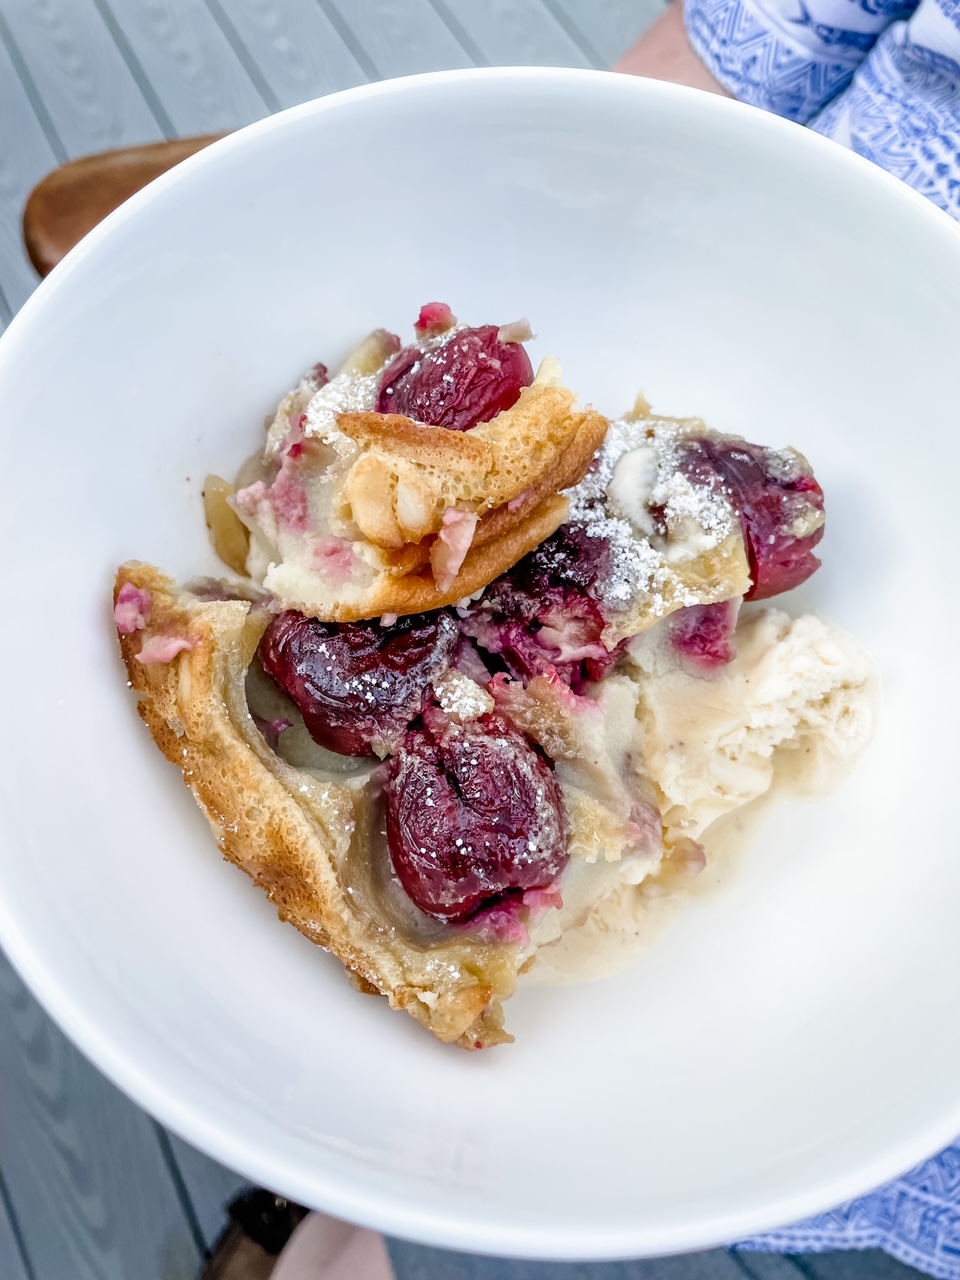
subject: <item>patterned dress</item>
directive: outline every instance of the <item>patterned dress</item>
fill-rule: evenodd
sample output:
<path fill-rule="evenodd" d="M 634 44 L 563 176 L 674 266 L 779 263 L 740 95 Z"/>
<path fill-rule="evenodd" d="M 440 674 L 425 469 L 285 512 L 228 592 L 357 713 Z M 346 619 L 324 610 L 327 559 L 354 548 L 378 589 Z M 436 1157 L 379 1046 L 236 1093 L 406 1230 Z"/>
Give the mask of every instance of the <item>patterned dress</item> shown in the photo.
<path fill-rule="evenodd" d="M 951 215 L 960 220 L 960 0 L 856 0 L 686 0 L 685 15 L 690 42 L 711 72 L 735 97 L 806 125 L 848 146 L 908 183 Z"/>

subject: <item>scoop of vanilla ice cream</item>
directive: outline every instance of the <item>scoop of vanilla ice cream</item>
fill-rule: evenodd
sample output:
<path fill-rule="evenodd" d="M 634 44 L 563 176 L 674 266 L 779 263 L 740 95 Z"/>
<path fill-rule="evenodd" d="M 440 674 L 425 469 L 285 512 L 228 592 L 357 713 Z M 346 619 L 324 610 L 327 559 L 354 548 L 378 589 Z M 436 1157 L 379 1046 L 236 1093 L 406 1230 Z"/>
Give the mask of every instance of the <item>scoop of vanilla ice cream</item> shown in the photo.
<path fill-rule="evenodd" d="M 643 755 L 647 770 L 660 791 L 664 824 L 669 834 L 697 839 L 712 821 L 767 792 L 773 779 L 776 752 L 804 752 L 804 774 L 810 786 L 826 780 L 827 772 L 862 748 L 871 731 L 875 668 L 870 656 L 851 636 L 811 614 L 794 619 L 778 609 L 766 608 L 742 612 L 736 633 L 737 657 L 723 668 L 701 671 L 677 653 L 662 626 L 635 641 L 631 651 L 631 667 L 641 689 L 638 712 L 643 728 Z"/>
<path fill-rule="evenodd" d="M 837 776 L 837 765 L 852 758 L 865 744 L 872 727 L 876 672 L 872 659 L 852 636 L 809 614 L 795 619 L 779 610 L 749 606 L 741 612 L 736 633 L 737 657 L 713 672 L 700 670 L 679 654 L 669 639 L 669 625 L 660 625 L 633 642 L 629 658 L 616 679 L 630 678 L 636 695 L 637 743 L 643 766 L 659 793 L 666 845 L 676 847 L 682 836 L 698 841 L 713 821 L 763 795 L 791 758 L 803 767 L 791 770 L 794 783 L 814 791 Z M 624 878 L 617 864 L 608 864 L 600 901 L 561 932 L 534 934 L 538 961 L 526 981 L 545 983 L 592 980 L 621 969 L 667 925 L 684 892 L 657 883 L 656 867 L 646 867 L 647 877 Z"/>

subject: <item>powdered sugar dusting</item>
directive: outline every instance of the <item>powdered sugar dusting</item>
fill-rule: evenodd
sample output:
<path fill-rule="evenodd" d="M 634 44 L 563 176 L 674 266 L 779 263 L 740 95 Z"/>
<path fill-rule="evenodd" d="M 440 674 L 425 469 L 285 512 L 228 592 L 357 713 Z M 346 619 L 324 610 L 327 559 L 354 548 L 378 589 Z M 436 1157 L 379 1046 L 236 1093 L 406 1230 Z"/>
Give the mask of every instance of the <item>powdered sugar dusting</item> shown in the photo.
<path fill-rule="evenodd" d="M 715 485 L 697 484 L 681 469 L 680 446 L 686 433 L 680 423 L 654 418 L 648 421 L 658 459 L 657 481 L 649 500 L 652 507 L 661 507 L 670 541 L 675 544 L 689 540 L 696 542 L 695 551 L 709 550 L 728 536 L 737 523 L 736 513 L 728 497 Z"/>
<path fill-rule="evenodd" d="M 305 415 L 304 437 L 320 439 L 323 443 L 335 446 L 344 439 L 337 426 L 336 417 L 340 413 L 373 411 L 376 407 L 378 383 L 380 372 L 368 375 L 352 373 L 339 374 L 316 393 L 308 404 Z"/>
<path fill-rule="evenodd" d="M 724 494 L 711 487 L 693 484 L 680 469 L 679 443 L 685 433 L 682 425 L 667 419 L 646 418 L 612 422 L 606 439 L 585 479 L 569 492 L 571 522 L 580 525 L 589 537 L 603 539 L 610 547 L 610 567 L 598 588 L 604 604 L 615 613 L 627 610 L 642 598 L 657 616 L 666 612 L 666 597 L 674 604 L 699 604 L 699 595 L 685 587 L 671 565 L 717 546 L 734 529 L 735 512 Z M 616 467 L 630 451 L 652 451 L 656 462 L 656 479 L 646 502 L 656 532 L 651 535 L 614 508 L 608 492 Z"/>
<path fill-rule="evenodd" d="M 603 539 L 610 547 L 610 564 L 603 581 L 596 584 L 603 603 L 614 610 L 626 609 L 638 595 L 655 593 L 658 577 L 663 571 L 662 557 L 648 540 L 640 536 L 629 520 L 611 513 L 607 498 L 607 489 L 617 462 L 627 451 L 649 444 L 646 423 L 612 422 L 606 439 L 585 479 L 569 492 L 570 506 L 570 522 L 581 526 L 589 537 Z"/>
<path fill-rule="evenodd" d="M 445 330 L 418 335 L 418 346 L 424 354 L 428 352 L 447 345 L 460 333 L 469 327 L 466 323 L 454 320 L 453 324 Z"/>
<path fill-rule="evenodd" d="M 474 720 L 494 710 L 494 699 L 483 687 L 458 670 L 449 669 L 433 683 L 437 699 L 444 712 L 452 718 L 461 721 Z"/>

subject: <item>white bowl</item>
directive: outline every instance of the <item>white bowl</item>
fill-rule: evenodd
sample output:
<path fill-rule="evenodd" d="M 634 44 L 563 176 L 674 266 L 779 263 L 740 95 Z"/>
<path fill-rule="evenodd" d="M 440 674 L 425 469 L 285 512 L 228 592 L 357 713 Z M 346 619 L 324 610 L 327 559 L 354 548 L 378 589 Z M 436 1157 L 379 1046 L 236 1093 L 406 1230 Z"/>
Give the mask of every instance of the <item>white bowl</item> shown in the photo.
<path fill-rule="evenodd" d="M 7 740 L 1 781 L 0 940 L 29 984 L 61 1026 L 112 1079 L 166 1124 L 252 1179 L 333 1213 L 423 1241 L 511 1255 L 612 1258 L 706 1247 L 825 1208 L 903 1170 L 960 1132 L 960 861 L 953 810 L 958 699 L 956 374 L 960 337 L 960 229 L 904 186 L 821 138 L 753 109 L 663 84 L 577 71 L 493 70 L 390 81 L 311 103 L 232 135 L 156 183 L 101 226 L 38 291 L 0 343 L 0 406 L 6 474 L 2 507 Z M 640 386 L 662 411 L 704 414 L 717 426 L 808 453 L 829 496 L 823 567 L 802 600 L 861 636 L 879 660 L 886 684 L 879 729 L 857 772 L 829 798 L 784 803 L 715 892 L 698 897 L 629 972 L 591 986 L 526 990 L 508 1006 L 516 1045 L 472 1056 L 439 1046 L 410 1020 L 351 990 L 338 964 L 279 922 L 265 898 L 218 856 L 202 815 L 145 734 L 123 679 L 108 602 L 114 566 L 127 557 L 150 559 L 183 575 L 211 570 L 199 493 L 207 469 L 228 472 L 250 452 L 277 397 L 318 357 L 333 363 L 373 325 L 408 332 L 419 303 L 437 297 L 478 323 L 527 315 L 576 388 L 606 411 L 624 410 Z"/>

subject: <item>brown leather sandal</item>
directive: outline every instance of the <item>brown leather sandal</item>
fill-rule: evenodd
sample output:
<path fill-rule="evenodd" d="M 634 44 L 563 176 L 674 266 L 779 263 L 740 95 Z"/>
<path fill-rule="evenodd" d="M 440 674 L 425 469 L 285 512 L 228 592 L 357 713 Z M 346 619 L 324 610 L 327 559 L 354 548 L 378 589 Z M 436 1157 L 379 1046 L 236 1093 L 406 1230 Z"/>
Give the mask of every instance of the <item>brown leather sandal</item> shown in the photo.
<path fill-rule="evenodd" d="M 33 265 L 41 276 L 47 275 L 76 243 L 114 209 L 155 178 L 224 135 L 215 134 L 123 148 L 83 157 L 63 165 L 46 176 L 33 190 L 28 198 L 23 215 L 24 242 Z"/>
<path fill-rule="evenodd" d="M 219 1238 L 199 1280 L 268 1280 L 274 1269 L 277 1258 L 299 1224 L 307 1215 L 307 1209 L 265 1190 L 251 1189 L 238 1195 L 227 1207 L 229 1223 Z"/>

